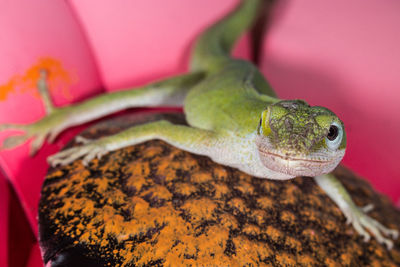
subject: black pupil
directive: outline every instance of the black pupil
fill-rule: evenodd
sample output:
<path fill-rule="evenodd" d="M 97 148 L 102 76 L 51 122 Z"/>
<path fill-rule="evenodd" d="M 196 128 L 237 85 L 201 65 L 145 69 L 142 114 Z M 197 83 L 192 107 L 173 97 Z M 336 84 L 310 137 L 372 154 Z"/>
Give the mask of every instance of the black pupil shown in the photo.
<path fill-rule="evenodd" d="M 329 131 L 327 137 L 330 141 L 332 141 L 336 139 L 338 135 L 339 131 L 338 127 L 334 125 L 331 125 L 329 129 Z"/>

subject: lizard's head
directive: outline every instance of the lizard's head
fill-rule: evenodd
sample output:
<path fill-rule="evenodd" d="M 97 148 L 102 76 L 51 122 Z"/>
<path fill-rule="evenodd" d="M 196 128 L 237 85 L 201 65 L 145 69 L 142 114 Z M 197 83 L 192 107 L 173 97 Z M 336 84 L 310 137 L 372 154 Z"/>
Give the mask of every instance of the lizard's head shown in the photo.
<path fill-rule="evenodd" d="M 305 102 L 300 100 L 294 100 L 290 101 L 281 101 L 269 106 L 267 109 L 262 112 L 259 126 L 257 132 L 257 145 L 261 161 L 267 168 L 283 174 L 297 176 L 315 176 L 330 172 L 336 167 L 344 156 L 346 145 L 346 136 L 343 124 L 339 118 L 332 112 L 325 108 L 316 106 L 312 107 Z"/>

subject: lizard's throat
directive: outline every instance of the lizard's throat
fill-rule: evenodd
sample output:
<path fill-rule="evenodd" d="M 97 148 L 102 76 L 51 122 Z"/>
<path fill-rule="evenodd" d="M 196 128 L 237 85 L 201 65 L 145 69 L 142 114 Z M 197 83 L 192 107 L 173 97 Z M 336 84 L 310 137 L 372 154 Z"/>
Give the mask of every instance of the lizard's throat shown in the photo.
<path fill-rule="evenodd" d="M 257 139 L 257 145 L 260 159 L 263 165 L 276 172 L 296 176 L 317 176 L 331 172 L 341 161 L 345 152 L 345 148 L 337 151 L 327 151 L 329 150 L 315 152 L 305 156 L 298 156 L 287 154 L 283 154 L 273 148 L 271 143 L 269 142 L 268 138 L 259 136 Z"/>

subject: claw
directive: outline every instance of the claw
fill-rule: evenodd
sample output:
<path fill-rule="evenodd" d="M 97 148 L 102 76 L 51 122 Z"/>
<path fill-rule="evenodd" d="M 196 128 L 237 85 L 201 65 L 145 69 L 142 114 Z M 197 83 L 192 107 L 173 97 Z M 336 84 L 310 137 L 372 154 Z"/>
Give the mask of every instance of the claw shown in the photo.
<path fill-rule="evenodd" d="M 384 238 L 383 242 L 386 246 L 388 249 L 389 250 L 391 250 L 393 247 L 393 242 L 391 240 L 385 239 Z"/>
<path fill-rule="evenodd" d="M 387 228 L 377 221 L 366 214 L 366 212 L 370 211 L 373 207 L 371 204 L 361 208 L 355 206 L 349 207 L 343 211 L 348 223 L 351 223 L 356 231 L 362 236 L 365 242 L 368 242 L 372 236 L 367 232 L 367 230 L 377 239 L 378 243 L 383 244 L 390 250 L 393 246 L 393 242 L 389 239 L 384 237 L 383 235 L 390 236 L 396 239 L 398 236 L 398 231 L 396 230 Z"/>
<path fill-rule="evenodd" d="M 369 204 L 361 208 L 362 209 L 364 213 L 368 213 L 374 209 L 374 205 L 373 204 Z"/>
<path fill-rule="evenodd" d="M 394 239 L 397 239 L 399 234 L 398 230 L 392 229 L 387 228 L 380 223 L 374 220 L 374 223 L 377 228 L 385 234 L 385 235 L 390 236 Z"/>
<path fill-rule="evenodd" d="M 396 240 L 399 236 L 399 231 L 392 229 L 391 230 L 389 235 L 393 236 L 391 237 Z"/>

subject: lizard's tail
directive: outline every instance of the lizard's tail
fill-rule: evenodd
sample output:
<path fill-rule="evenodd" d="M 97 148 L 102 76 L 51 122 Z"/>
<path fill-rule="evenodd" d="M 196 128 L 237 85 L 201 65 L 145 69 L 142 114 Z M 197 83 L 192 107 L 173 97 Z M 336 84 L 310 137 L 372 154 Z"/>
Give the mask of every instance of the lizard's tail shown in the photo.
<path fill-rule="evenodd" d="M 191 63 L 191 71 L 212 71 L 219 68 L 225 62 L 230 59 L 230 53 L 232 48 L 236 41 L 246 29 L 250 27 L 255 20 L 261 8 L 262 0 L 242 0 L 240 4 L 236 9 L 204 31 L 197 40 L 192 54 Z"/>

